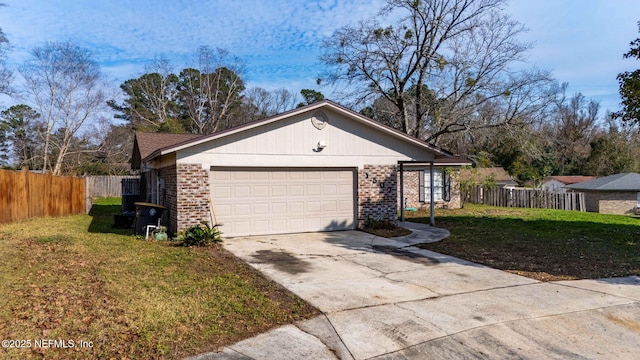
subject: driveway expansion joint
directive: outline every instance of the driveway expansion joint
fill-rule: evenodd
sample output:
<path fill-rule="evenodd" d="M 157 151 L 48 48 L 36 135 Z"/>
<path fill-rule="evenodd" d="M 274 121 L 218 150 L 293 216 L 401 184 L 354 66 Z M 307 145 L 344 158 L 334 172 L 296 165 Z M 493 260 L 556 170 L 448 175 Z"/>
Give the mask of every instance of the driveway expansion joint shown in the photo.
<path fill-rule="evenodd" d="M 312 304 L 322 312 L 318 317 L 302 321 L 288 328 L 307 341 L 293 343 L 278 341 L 280 332 L 276 329 L 258 349 L 273 350 L 275 344 L 282 349 L 284 357 L 304 358 L 311 348 L 322 347 L 326 357 L 369 359 L 391 358 L 430 354 L 434 358 L 444 354 L 463 356 L 467 354 L 496 358 L 513 357 L 527 357 L 527 351 L 535 350 L 539 359 L 562 353 L 583 358 L 599 358 L 603 354 L 635 360 L 640 336 L 634 327 L 640 315 L 640 276 L 630 280 L 612 279 L 595 282 L 542 282 L 416 247 L 417 243 L 428 242 L 445 233 L 425 227 L 425 235 L 402 240 L 385 239 L 355 231 L 291 235 L 276 239 L 272 237 L 247 238 L 229 247 L 250 264 L 254 251 L 286 252 L 309 264 L 309 272 L 285 271 L 274 266 L 253 266 Z M 232 346 L 227 348 L 226 355 L 244 356 Z M 276 261 L 287 257 L 272 253 Z M 249 352 L 255 358 L 264 358 L 256 352 Z M 483 343 L 483 334 L 493 342 Z M 244 344 L 236 348 L 245 352 Z M 293 267 L 295 262 L 282 262 Z M 571 335 L 570 341 L 566 341 L 565 334 Z M 617 285 L 639 285 L 635 287 Z"/>
<path fill-rule="evenodd" d="M 351 357 L 351 359 L 355 359 L 354 355 L 345 343 L 342 337 L 331 320 L 325 312 L 321 311 L 322 314 L 318 317 L 323 317 L 327 322 L 337 337 L 340 343 L 349 354 Z M 338 351 L 331 346 L 326 340 L 315 335 L 301 328 L 298 324 L 294 324 L 299 330 L 304 332 L 311 336 L 315 337 L 317 339 L 329 349 L 336 357 L 336 358 L 340 358 Z"/>
<path fill-rule="evenodd" d="M 480 329 L 502 325 L 534 320 L 547 319 L 562 316 L 569 314 L 574 314 L 583 313 L 600 310 L 617 307 L 623 305 L 628 305 L 633 303 L 627 304 L 616 304 L 612 305 L 579 310 L 563 312 L 559 313 L 515 319 L 493 322 L 471 327 L 458 331 L 450 333 L 434 324 L 433 325 L 443 331 L 445 335 L 432 338 L 425 341 L 383 354 L 377 355 L 373 358 L 381 357 L 401 352 L 408 349 L 413 348 L 436 341 L 457 336 L 458 335 Z M 416 315 L 415 311 L 401 307 L 402 309 L 410 311 Z M 415 316 L 427 321 L 429 319 L 425 319 L 418 315 Z"/>
<path fill-rule="evenodd" d="M 599 294 L 630 300 L 632 304 L 633 303 L 640 303 L 640 300 L 630 297 L 618 294 L 613 294 L 613 293 L 596 290 L 578 286 L 570 284 L 565 283 L 561 283 L 564 281 L 555 281 L 553 282 L 548 282 L 551 284 L 584 291 L 587 291 Z M 570 280 L 573 281 L 579 281 L 577 280 Z"/>

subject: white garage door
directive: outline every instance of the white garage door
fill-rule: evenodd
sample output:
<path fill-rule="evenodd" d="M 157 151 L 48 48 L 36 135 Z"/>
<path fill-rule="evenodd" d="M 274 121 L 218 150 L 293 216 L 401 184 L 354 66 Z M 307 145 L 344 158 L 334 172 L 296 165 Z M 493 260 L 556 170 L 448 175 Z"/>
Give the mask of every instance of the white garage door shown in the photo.
<path fill-rule="evenodd" d="M 245 168 L 212 168 L 210 179 L 212 202 L 218 223 L 222 223 L 221 230 L 224 236 L 238 236 L 355 229 L 354 170 L 350 169 L 267 169 Z"/>

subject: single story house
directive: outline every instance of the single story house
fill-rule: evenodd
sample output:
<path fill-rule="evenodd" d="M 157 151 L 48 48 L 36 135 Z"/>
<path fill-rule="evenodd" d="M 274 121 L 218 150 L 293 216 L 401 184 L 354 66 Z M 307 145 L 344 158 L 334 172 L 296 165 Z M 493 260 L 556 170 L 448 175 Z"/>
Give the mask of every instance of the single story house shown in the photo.
<path fill-rule="evenodd" d="M 545 180 L 541 185 L 541 190 L 548 191 L 558 193 L 566 193 L 566 186 L 588 181 L 598 178 L 594 176 L 549 176 Z"/>
<path fill-rule="evenodd" d="M 582 192 L 585 193 L 586 210 L 589 212 L 596 212 L 606 214 L 634 214 L 640 206 L 640 174 L 636 173 L 621 173 L 571 185 L 566 186 L 568 191 Z"/>
<path fill-rule="evenodd" d="M 140 170 L 146 201 L 165 206 L 169 210 L 164 222 L 172 234 L 204 221 L 219 224 L 226 237 L 300 232 L 354 229 L 368 218 L 396 220 L 398 215 L 398 200 L 403 198 L 404 187 L 397 186 L 403 179 L 404 166 L 415 163 L 428 164 L 429 174 L 435 162 L 452 156 L 447 151 L 391 128 L 328 100 L 325 100 L 227 130 L 203 136 L 136 133 L 132 167 Z"/>

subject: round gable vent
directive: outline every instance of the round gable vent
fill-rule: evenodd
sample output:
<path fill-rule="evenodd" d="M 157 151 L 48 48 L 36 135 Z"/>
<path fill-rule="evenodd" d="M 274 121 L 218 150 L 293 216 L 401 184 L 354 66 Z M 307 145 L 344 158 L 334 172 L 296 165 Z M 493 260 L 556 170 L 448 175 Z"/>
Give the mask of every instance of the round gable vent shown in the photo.
<path fill-rule="evenodd" d="M 320 130 L 324 128 L 327 124 L 328 120 L 327 116 L 321 111 L 317 111 L 319 112 L 314 113 L 311 119 L 313 126 Z"/>

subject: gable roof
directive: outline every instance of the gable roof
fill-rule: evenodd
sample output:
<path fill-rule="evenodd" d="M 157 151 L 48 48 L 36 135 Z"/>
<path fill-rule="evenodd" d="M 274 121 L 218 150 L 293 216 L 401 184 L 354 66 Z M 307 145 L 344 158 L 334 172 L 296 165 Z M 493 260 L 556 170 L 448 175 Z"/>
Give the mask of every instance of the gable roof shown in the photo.
<path fill-rule="evenodd" d="M 596 179 L 598 177 L 592 176 L 549 176 L 546 181 L 555 180 L 562 183 L 566 185 L 569 185 L 579 183 Z"/>
<path fill-rule="evenodd" d="M 414 137 L 376 121 L 345 107 L 330 100 L 323 100 L 318 102 L 298 108 L 294 109 L 269 117 L 225 130 L 181 142 L 158 148 L 148 155 L 141 158 L 142 161 L 146 161 L 187 148 L 227 136 L 275 122 L 300 114 L 322 108 L 328 108 L 337 112 L 351 119 L 368 125 L 390 135 L 433 152 L 438 156 L 445 157 L 449 157 L 454 155 L 443 149 Z"/>
<path fill-rule="evenodd" d="M 141 161 L 150 155 L 155 151 L 164 147 L 171 146 L 186 141 L 192 140 L 203 135 L 189 134 L 159 133 L 148 133 L 136 131 L 134 139 L 134 146 L 132 156 L 132 168 L 135 169 L 140 168 Z"/>
<path fill-rule="evenodd" d="M 640 174 L 636 173 L 622 173 L 613 175 L 567 186 L 567 188 L 579 190 L 604 191 L 640 191 Z"/>

